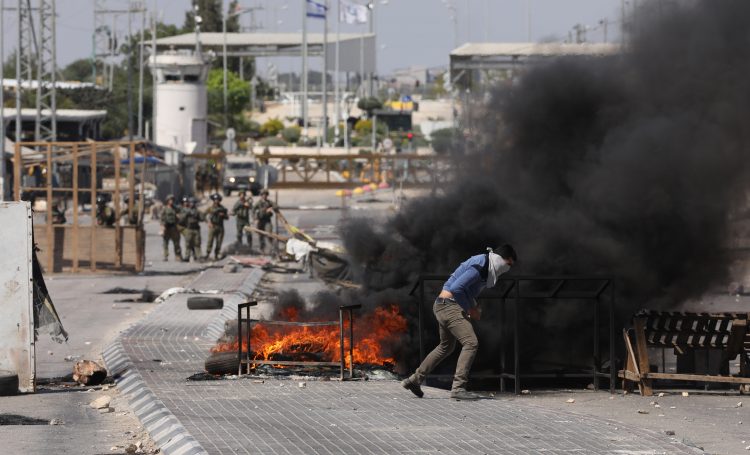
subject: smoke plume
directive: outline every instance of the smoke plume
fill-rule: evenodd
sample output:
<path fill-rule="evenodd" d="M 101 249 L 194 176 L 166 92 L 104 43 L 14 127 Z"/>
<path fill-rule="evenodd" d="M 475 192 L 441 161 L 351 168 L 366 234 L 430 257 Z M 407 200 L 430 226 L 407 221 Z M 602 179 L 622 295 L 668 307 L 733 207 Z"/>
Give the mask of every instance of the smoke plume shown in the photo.
<path fill-rule="evenodd" d="M 493 88 L 489 100 L 472 106 L 480 123 L 471 139 L 473 153 L 461 158 L 465 169 L 435 195 L 411 201 L 382 227 L 363 220 L 353 219 L 342 225 L 343 240 L 361 279 L 370 290 L 398 289 L 412 284 L 420 273 L 449 273 L 465 258 L 505 242 L 515 245 L 520 261 L 514 272 L 528 274 L 603 274 L 617 276 L 620 308 L 629 312 L 640 307 L 671 307 L 728 281 L 727 234 L 730 215 L 745 202 L 750 146 L 750 27 L 750 2 L 738 0 L 684 2 L 663 2 L 642 8 L 636 18 L 637 28 L 623 51 L 611 57 L 555 59 L 529 69 L 514 84 Z"/>

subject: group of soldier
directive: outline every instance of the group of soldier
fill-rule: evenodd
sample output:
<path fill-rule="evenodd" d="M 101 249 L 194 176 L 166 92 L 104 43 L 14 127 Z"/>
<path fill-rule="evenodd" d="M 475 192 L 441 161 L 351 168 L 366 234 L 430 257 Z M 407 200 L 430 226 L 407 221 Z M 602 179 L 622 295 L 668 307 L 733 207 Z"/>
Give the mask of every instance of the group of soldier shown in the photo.
<path fill-rule="evenodd" d="M 192 197 L 183 197 L 181 206 L 176 206 L 174 196 L 168 196 L 161 214 L 164 260 L 168 261 L 169 251 L 169 243 L 172 242 L 175 258 L 183 261 L 208 259 L 213 251 L 215 260 L 222 259 L 221 248 L 224 237 L 224 222 L 231 215 L 235 217 L 237 230 L 236 246 L 241 248 L 244 232 L 248 247 L 252 252 L 252 233 L 244 230 L 255 219 L 257 230 L 270 231 L 271 221 L 276 208 L 274 203 L 268 199 L 268 190 L 261 191 L 259 200 L 253 205 L 252 197 L 247 195 L 244 191 L 239 193 L 239 198 L 230 211 L 221 204 L 222 196 L 216 192 L 210 196 L 212 203 L 205 211 L 199 211 L 196 206 L 197 200 Z M 208 222 L 208 237 L 205 255 L 200 256 L 201 244 L 200 222 Z M 266 244 L 265 236 L 260 235 L 260 249 L 264 252 Z M 185 253 L 183 257 L 180 243 L 180 235 L 185 239 Z"/>

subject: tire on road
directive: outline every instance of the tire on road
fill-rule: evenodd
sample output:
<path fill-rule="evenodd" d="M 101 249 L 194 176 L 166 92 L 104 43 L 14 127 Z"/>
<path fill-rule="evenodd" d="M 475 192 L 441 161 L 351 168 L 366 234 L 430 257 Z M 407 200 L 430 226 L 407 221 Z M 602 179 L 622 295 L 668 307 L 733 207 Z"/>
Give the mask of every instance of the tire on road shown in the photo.
<path fill-rule="evenodd" d="M 226 352 L 213 353 L 206 359 L 204 367 L 209 374 L 219 375 L 236 374 L 238 373 L 239 365 L 238 355 L 236 351 Z"/>
<path fill-rule="evenodd" d="M 19 379 L 17 374 L 13 372 L 5 370 L 0 370 L 0 396 L 7 396 L 14 395 L 18 394 L 19 390 Z"/>
<path fill-rule="evenodd" d="M 217 297 L 197 296 L 187 298 L 187 305 L 188 309 L 195 310 L 206 310 L 223 309 L 223 298 Z"/>

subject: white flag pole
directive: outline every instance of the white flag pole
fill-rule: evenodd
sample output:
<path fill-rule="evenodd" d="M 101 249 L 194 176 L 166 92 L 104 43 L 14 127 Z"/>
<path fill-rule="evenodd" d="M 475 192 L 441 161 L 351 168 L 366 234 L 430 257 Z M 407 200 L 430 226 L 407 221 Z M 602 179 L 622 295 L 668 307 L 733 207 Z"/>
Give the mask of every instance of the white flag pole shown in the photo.
<path fill-rule="evenodd" d="M 338 143 L 340 133 L 339 124 L 341 117 L 340 106 L 341 102 L 340 97 L 339 79 L 340 65 L 340 51 L 339 47 L 340 39 L 341 5 L 341 1 L 338 0 L 336 11 L 337 15 L 336 22 L 336 33 L 335 56 L 334 83 L 335 99 L 335 115 L 334 132 L 335 144 Z"/>
<path fill-rule="evenodd" d="M 306 139 L 308 136 L 308 114 L 307 110 L 308 88 L 308 52 L 307 29 L 307 0 L 302 0 L 302 18 L 303 22 L 302 35 L 302 85 L 303 97 L 301 105 L 303 125 L 303 135 Z"/>
<path fill-rule="evenodd" d="M 328 64 L 327 60 L 328 56 L 327 54 L 328 40 L 328 18 L 329 4 L 328 0 L 325 0 L 324 5 L 325 5 L 324 16 L 324 33 L 323 56 L 323 64 L 322 85 L 323 95 L 322 93 L 323 103 L 322 140 L 326 145 L 328 142 L 328 107 L 327 105 L 328 101 L 327 78 Z"/>

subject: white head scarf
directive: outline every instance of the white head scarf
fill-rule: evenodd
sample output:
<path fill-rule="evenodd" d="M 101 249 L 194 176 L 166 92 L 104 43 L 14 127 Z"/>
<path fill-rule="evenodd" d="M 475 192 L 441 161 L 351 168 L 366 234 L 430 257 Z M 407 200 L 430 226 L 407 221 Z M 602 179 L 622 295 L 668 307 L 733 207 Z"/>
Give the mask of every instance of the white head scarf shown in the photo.
<path fill-rule="evenodd" d="M 510 268 L 506 261 L 499 255 L 493 252 L 491 248 L 488 248 L 488 258 L 489 262 L 488 266 L 488 270 L 487 287 L 491 288 L 495 286 L 500 275 L 507 272 Z"/>

